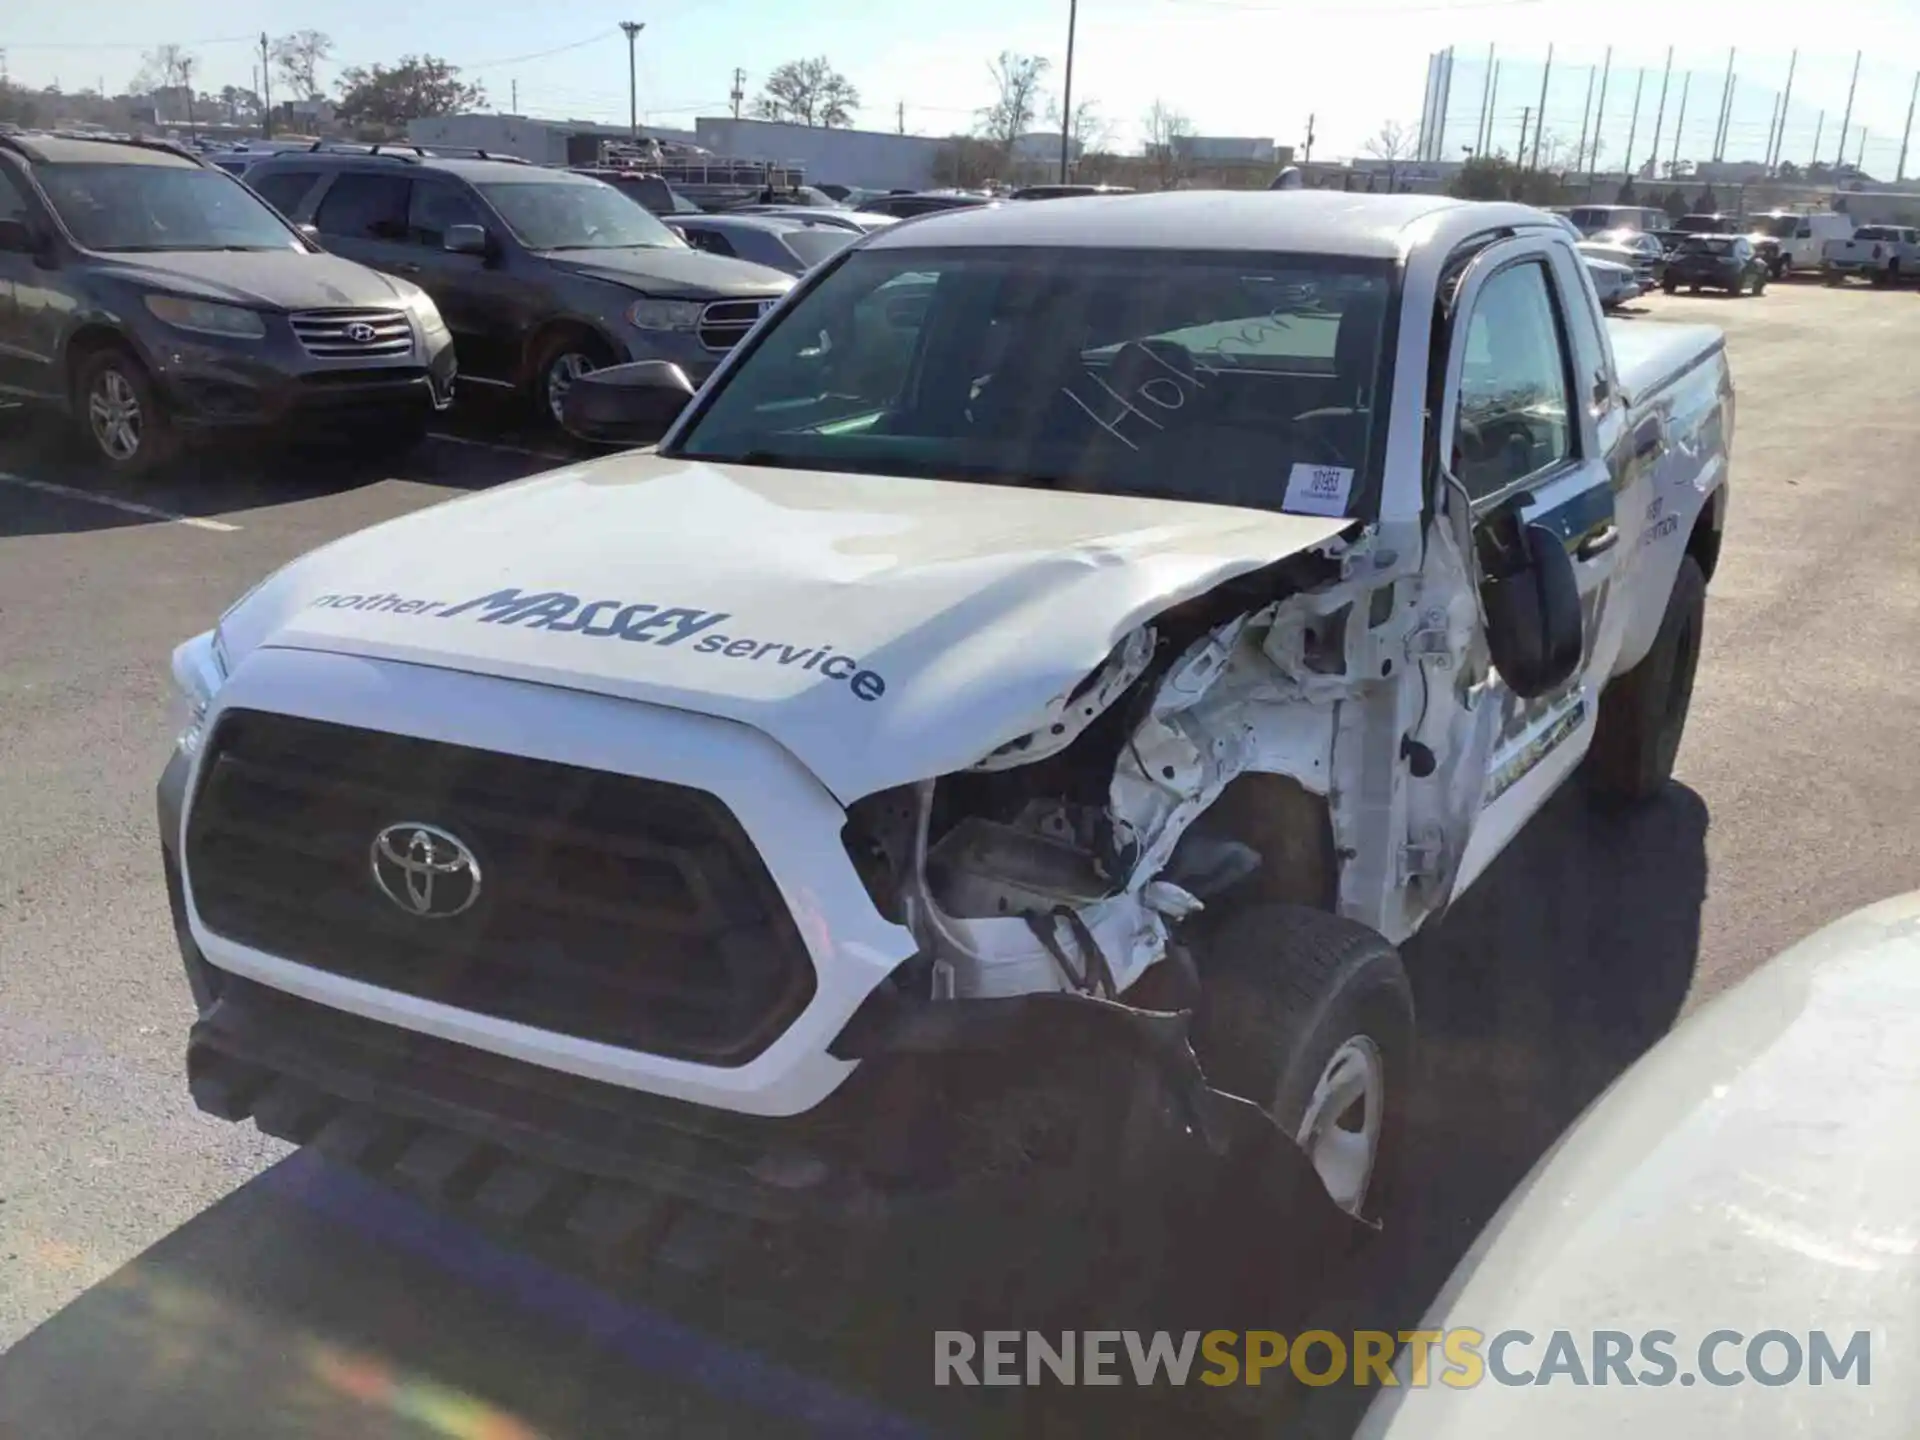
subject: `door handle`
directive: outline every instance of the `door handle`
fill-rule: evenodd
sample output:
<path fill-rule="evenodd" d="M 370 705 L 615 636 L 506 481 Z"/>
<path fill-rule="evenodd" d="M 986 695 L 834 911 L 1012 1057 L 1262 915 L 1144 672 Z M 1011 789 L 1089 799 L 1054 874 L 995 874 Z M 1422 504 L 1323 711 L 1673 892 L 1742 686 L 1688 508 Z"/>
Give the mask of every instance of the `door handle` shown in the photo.
<path fill-rule="evenodd" d="M 1610 522 L 1603 528 L 1585 537 L 1576 547 L 1575 558 L 1581 561 L 1591 560 L 1615 548 L 1621 535 L 1616 524 Z"/>
<path fill-rule="evenodd" d="M 1661 442 L 1661 432 L 1657 420 L 1644 424 L 1634 437 L 1633 457 L 1635 461 L 1644 460 L 1656 452 Z"/>

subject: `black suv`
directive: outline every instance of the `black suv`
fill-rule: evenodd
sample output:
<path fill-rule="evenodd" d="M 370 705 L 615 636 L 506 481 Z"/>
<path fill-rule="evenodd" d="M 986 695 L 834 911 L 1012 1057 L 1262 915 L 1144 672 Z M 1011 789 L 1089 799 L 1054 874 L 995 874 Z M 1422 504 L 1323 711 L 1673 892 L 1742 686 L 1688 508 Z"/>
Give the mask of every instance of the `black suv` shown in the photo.
<path fill-rule="evenodd" d="M 246 184 L 341 255 L 418 282 L 436 302 L 456 337 L 462 382 L 514 388 L 534 403 L 536 414 L 558 424 L 564 394 L 578 375 L 612 363 L 656 359 L 678 364 L 699 382 L 794 281 L 781 272 L 692 250 L 640 204 L 595 178 L 496 158 L 456 158 L 442 153 L 285 151 L 247 170 Z"/>
<path fill-rule="evenodd" d="M 184 431 L 295 434 L 311 419 L 314 432 L 386 448 L 417 441 L 434 409 L 450 403 L 455 376 L 452 341 L 432 301 L 417 287 L 321 251 L 230 175 L 167 143 L 26 135 L 0 136 L 0 395 L 48 404 L 72 415 L 91 451 L 112 471 L 141 472 L 164 458 Z"/>

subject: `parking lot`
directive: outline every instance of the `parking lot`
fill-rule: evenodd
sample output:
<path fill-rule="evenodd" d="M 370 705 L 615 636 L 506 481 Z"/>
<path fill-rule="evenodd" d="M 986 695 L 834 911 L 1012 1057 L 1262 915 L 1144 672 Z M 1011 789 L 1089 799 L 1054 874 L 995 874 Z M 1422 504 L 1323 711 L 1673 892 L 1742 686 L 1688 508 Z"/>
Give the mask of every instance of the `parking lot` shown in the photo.
<path fill-rule="evenodd" d="M 44 1435 L 337 1433 L 379 1417 L 382 1434 L 506 1436 L 770 1431 L 921 1433 L 963 1416 L 931 1388 L 926 1335 L 904 1335 L 896 1380 L 864 1384 L 881 1365 L 822 1354 L 820 1319 L 699 1283 L 700 1257 L 681 1255 L 617 1293 L 191 1108 L 180 1063 L 191 1008 L 179 968 L 153 835 L 152 787 L 168 748 L 166 655 L 278 564 L 351 530 L 551 466 L 579 453 L 477 406 L 463 407 L 393 474 L 263 456 L 208 458 L 139 488 L 105 489 L 17 413 L 0 423 L 0 1115 L 0 1351 L 0 1433 Z M 1624 818 L 1590 810 L 1576 790 L 1559 796 L 1462 905 L 1408 947 L 1427 1044 L 1407 1196 L 1394 1225 L 1358 1262 L 1362 1324 L 1406 1328 L 1524 1170 L 1603 1087 L 1685 1013 L 1827 919 L 1920 882 L 1920 780 L 1910 743 L 1920 692 L 1920 526 L 1911 479 L 1920 433 L 1920 384 L 1911 361 L 1920 294 L 1782 283 L 1757 299 L 1653 295 L 1629 308 L 1627 323 L 1706 322 L 1726 327 L 1739 398 L 1733 504 L 1678 781 L 1658 804 Z"/>

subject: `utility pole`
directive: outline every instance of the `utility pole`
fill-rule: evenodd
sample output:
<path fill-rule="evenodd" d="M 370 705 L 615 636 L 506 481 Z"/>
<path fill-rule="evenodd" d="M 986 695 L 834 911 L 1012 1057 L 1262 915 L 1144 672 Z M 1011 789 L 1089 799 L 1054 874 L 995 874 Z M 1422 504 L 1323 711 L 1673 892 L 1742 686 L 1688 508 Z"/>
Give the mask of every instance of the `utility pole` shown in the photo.
<path fill-rule="evenodd" d="M 1594 123 L 1593 142 L 1588 158 L 1589 183 L 1588 187 L 1590 200 L 1600 154 L 1607 86 L 1610 74 L 1611 50 L 1609 46 L 1604 57 Z"/>
<path fill-rule="evenodd" d="M 1788 117 L 1794 78 L 1797 67 L 1797 48 L 1791 52 L 1787 81 L 1780 99 L 1777 121 L 1777 133 L 1771 133 L 1770 153 L 1764 158 L 1770 172 L 1777 166 Z"/>
<path fill-rule="evenodd" d="M 736 68 L 733 73 L 732 84 L 730 95 L 733 119 L 739 120 L 742 104 L 744 97 L 744 84 L 747 73 L 741 68 Z"/>
<path fill-rule="evenodd" d="M 1593 67 L 1589 67 L 1589 80 L 1583 108 L 1582 128 L 1572 167 L 1572 173 L 1576 173 L 1582 168 L 1591 113 L 1593 94 L 1597 73 Z"/>
<path fill-rule="evenodd" d="M 1312 150 L 1315 138 L 1315 114 L 1309 113 L 1302 160 L 1303 165 L 1310 163 Z"/>
<path fill-rule="evenodd" d="M 1676 178 L 1685 117 L 1690 89 L 1690 71 L 1683 73 L 1683 89 L 1678 111 L 1671 158 L 1669 168 L 1669 179 Z"/>
<path fill-rule="evenodd" d="M 1812 150 L 1812 156 L 1810 166 L 1818 164 L 1819 144 L 1824 125 L 1824 108 L 1819 112 Z"/>
<path fill-rule="evenodd" d="M 1070 143 L 1073 124 L 1072 95 L 1073 66 L 1077 21 L 1077 0 L 1069 0 L 1069 25 L 1064 73 L 1059 172 L 1059 181 L 1063 184 L 1068 181 L 1070 161 Z"/>
<path fill-rule="evenodd" d="M 1516 154 L 1516 165 L 1524 171 L 1529 127 L 1532 115 L 1532 107 L 1523 107 L 1523 114 L 1518 148 Z"/>
<path fill-rule="evenodd" d="M 1539 122 L 1535 128 L 1533 152 L 1528 168 L 1537 170 L 1539 161 L 1541 144 L 1545 127 L 1544 120 L 1547 96 L 1553 56 L 1553 46 L 1550 42 L 1548 49 L 1543 72 L 1538 113 Z"/>
<path fill-rule="evenodd" d="M 262 109 L 262 138 L 271 138 L 273 133 L 270 66 L 269 57 L 269 39 L 264 29 L 260 34 L 259 44 L 261 57 Z"/>
<path fill-rule="evenodd" d="M 510 113 L 517 116 L 519 112 L 517 96 L 517 78 L 510 80 Z"/>
<path fill-rule="evenodd" d="M 904 100 L 897 103 L 897 118 L 896 122 L 897 134 L 904 135 Z"/>
<path fill-rule="evenodd" d="M 1497 103 L 1498 85 L 1500 67 L 1497 61 L 1493 68 L 1493 75 L 1489 95 L 1489 100 L 1484 139 L 1480 142 L 1479 149 L 1481 154 L 1490 154 L 1493 146 L 1494 127 L 1492 106 Z"/>
<path fill-rule="evenodd" d="M 1861 52 L 1857 50 L 1855 65 L 1853 69 L 1845 112 L 1844 111 L 1839 149 L 1836 155 L 1835 169 L 1837 173 L 1844 163 L 1844 151 L 1849 129 L 1851 112 L 1853 105 L 1861 59 Z"/>
<path fill-rule="evenodd" d="M 1649 174 L 1657 179 L 1658 165 L 1657 161 L 1664 120 L 1664 112 L 1668 91 L 1673 53 L 1673 48 L 1670 44 L 1663 75 L 1660 98 L 1657 110 L 1656 126 L 1649 157 Z"/>
<path fill-rule="evenodd" d="M 1767 158 L 1772 152 L 1776 130 L 1783 139 L 1784 133 L 1784 125 L 1781 120 L 1782 108 L 1782 95 L 1776 94 L 1769 120 L 1768 135 L 1769 139 L 1763 153 L 1763 163 L 1771 174 L 1773 168 L 1771 160 Z"/>
<path fill-rule="evenodd" d="M 1723 159 L 1725 139 L 1733 92 L 1736 48 L 1730 47 L 1728 65 L 1718 112 L 1714 136 L 1710 149 L 1710 157 L 1715 163 Z"/>
<path fill-rule="evenodd" d="M 1623 172 L 1627 183 L 1631 183 L 1633 176 L 1633 149 L 1637 131 L 1637 123 L 1645 77 L 1645 71 L 1642 67 L 1637 72 L 1634 100 L 1629 132 L 1623 165 Z"/>
<path fill-rule="evenodd" d="M 190 57 L 183 57 L 180 62 L 179 67 L 182 87 L 185 91 L 186 114 L 189 143 L 194 137 L 192 71 L 193 63 Z"/>
<path fill-rule="evenodd" d="M 637 100 L 637 77 L 635 53 L 635 43 L 638 35 L 645 27 L 644 22 L 634 22 L 629 20 L 620 22 L 620 28 L 626 36 L 629 44 L 630 139 L 638 141 Z"/>
<path fill-rule="evenodd" d="M 1857 172 L 1863 173 L 1864 159 L 1864 151 L 1868 133 L 1868 128 L 1863 126 L 1860 137 L 1855 166 Z"/>
<path fill-rule="evenodd" d="M 1914 85 L 1910 94 L 1910 102 L 1896 169 L 1896 183 L 1905 179 L 1904 171 L 1915 111 L 1915 102 L 1920 100 L 1920 73 L 1916 73 Z"/>
<path fill-rule="evenodd" d="M 1488 121 L 1494 76 L 1497 70 L 1494 45 L 1490 44 L 1488 56 L 1486 77 L 1483 83 L 1483 91 L 1481 111 L 1475 134 L 1474 154 L 1482 153 L 1483 137 Z"/>

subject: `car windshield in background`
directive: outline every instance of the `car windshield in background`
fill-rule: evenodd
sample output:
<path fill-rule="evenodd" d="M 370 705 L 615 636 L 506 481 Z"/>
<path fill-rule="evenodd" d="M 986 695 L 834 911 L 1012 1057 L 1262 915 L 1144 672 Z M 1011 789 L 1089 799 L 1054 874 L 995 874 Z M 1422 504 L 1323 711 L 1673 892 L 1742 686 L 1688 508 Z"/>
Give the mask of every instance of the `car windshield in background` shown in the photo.
<path fill-rule="evenodd" d="M 856 232 L 823 226 L 795 227 L 783 233 L 782 239 L 786 245 L 802 262 L 811 267 L 829 258 L 859 238 Z"/>
<path fill-rule="evenodd" d="M 477 187 L 522 245 L 532 250 L 563 250 L 679 247 L 683 243 L 645 208 L 607 184 L 594 183 L 518 181 L 481 183 Z"/>
<path fill-rule="evenodd" d="M 1735 239 L 1728 237 L 1695 237 L 1683 242 L 1681 249 L 1683 253 L 1719 255 L 1729 255 L 1734 251 Z"/>
<path fill-rule="evenodd" d="M 1790 215 L 1763 217 L 1756 223 L 1756 233 L 1760 233 L 1776 239 L 1790 239 L 1794 237 L 1799 226 L 1802 222 L 1801 217 Z"/>
<path fill-rule="evenodd" d="M 300 250 L 300 242 L 274 212 L 240 182 L 218 170 L 169 165 L 62 163 L 37 166 L 36 175 L 64 225 L 83 248 L 98 251 L 255 250 Z"/>
<path fill-rule="evenodd" d="M 1642 232 L 1626 228 L 1617 228 L 1599 232 L 1591 237 L 1592 243 L 1631 248 L 1636 247 L 1642 239 Z"/>
<path fill-rule="evenodd" d="M 1376 398 L 1386 393 L 1389 367 L 1382 338 L 1394 278 L 1390 264 L 1339 258 L 1022 248 L 937 251 L 868 250 L 847 258 L 758 342 L 676 445 L 678 454 L 721 461 L 958 479 L 1280 509 L 1294 466 L 1330 467 L 1351 513 L 1362 513 L 1377 445 Z"/>
<path fill-rule="evenodd" d="M 1857 230 L 1852 238 L 1862 241 L 1890 241 L 1896 238 L 1896 232 L 1891 227 L 1873 226 L 1862 226 Z"/>

